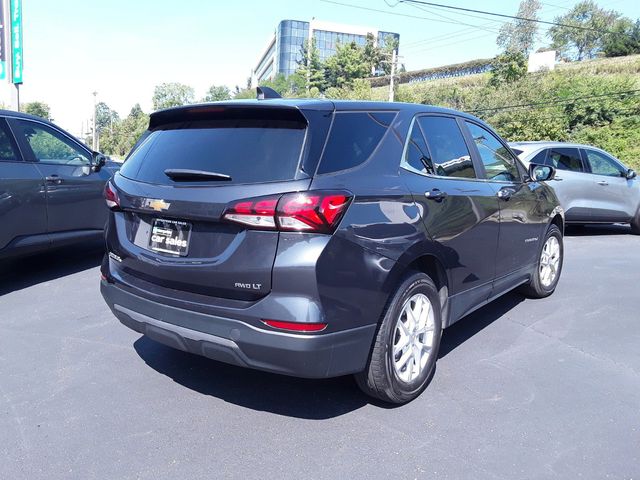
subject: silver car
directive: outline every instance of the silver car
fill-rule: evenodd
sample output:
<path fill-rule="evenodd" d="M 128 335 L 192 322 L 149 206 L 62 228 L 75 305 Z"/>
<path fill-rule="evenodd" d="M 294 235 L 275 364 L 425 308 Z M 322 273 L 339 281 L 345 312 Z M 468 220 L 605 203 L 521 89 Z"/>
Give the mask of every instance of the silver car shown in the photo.
<path fill-rule="evenodd" d="M 558 142 L 514 142 L 509 145 L 525 164 L 533 163 L 554 166 L 558 172 L 551 183 L 565 212 L 566 223 L 582 224 L 602 223 L 630 223 L 634 234 L 640 234 L 640 183 L 634 170 L 628 168 L 617 159 L 608 153 L 592 146 Z"/>

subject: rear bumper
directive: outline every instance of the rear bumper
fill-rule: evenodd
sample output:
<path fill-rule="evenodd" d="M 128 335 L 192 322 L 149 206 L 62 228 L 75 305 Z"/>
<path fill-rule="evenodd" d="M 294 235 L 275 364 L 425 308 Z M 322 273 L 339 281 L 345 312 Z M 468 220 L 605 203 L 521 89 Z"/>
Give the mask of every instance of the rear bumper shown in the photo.
<path fill-rule="evenodd" d="M 101 293 L 114 314 L 124 325 L 155 340 L 168 346 L 230 364 L 294 376 L 310 378 L 326 378 L 359 372 L 365 369 L 376 326 L 370 325 L 325 334 L 303 335 L 271 331 L 253 326 L 239 320 L 192 311 L 158 303 L 136 295 L 103 280 L 101 284 Z"/>

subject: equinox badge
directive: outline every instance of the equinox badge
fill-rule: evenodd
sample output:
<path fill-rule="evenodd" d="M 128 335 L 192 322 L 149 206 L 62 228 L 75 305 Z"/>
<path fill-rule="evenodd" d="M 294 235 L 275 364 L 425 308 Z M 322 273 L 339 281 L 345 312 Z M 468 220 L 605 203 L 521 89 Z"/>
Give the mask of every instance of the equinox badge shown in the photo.
<path fill-rule="evenodd" d="M 168 203 L 161 199 L 146 199 L 143 203 L 143 207 L 151 208 L 152 209 L 159 212 L 159 211 L 163 211 L 167 210 L 170 206 L 170 203 Z"/>

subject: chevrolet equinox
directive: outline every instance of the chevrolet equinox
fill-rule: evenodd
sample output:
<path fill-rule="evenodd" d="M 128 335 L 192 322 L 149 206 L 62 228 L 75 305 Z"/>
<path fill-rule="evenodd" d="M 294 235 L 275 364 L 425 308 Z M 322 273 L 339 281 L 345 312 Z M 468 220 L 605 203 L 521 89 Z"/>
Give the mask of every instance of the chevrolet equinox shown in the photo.
<path fill-rule="evenodd" d="M 105 198 L 111 211 L 106 231 L 107 254 L 101 268 L 101 292 L 113 313 L 124 325 L 166 345 L 231 364 L 300 377 L 322 378 L 353 374 L 364 392 L 387 402 L 404 403 L 418 396 L 433 376 L 443 329 L 495 298 L 517 287 L 529 297 L 545 297 L 555 291 L 563 261 L 563 212 L 552 189 L 544 183 L 556 173 L 552 166 L 531 164 L 526 170 L 504 141 L 479 119 L 453 110 L 414 104 L 267 98 L 179 107 L 152 113 L 148 127 L 117 175 L 106 185 Z"/>

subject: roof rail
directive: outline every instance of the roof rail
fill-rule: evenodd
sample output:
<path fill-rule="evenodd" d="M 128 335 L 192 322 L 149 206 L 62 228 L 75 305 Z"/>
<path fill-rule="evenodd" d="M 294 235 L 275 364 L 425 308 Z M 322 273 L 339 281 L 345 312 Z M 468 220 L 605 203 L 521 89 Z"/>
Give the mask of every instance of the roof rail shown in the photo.
<path fill-rule="evenodd" d="M 269 87 L 263 86 L 259 86 L 256 88 L 257 92 L 257 99 L 260 100 L 280 98 L 282 98 L 281 95 L 276 92 L 276 91 Z"/>

